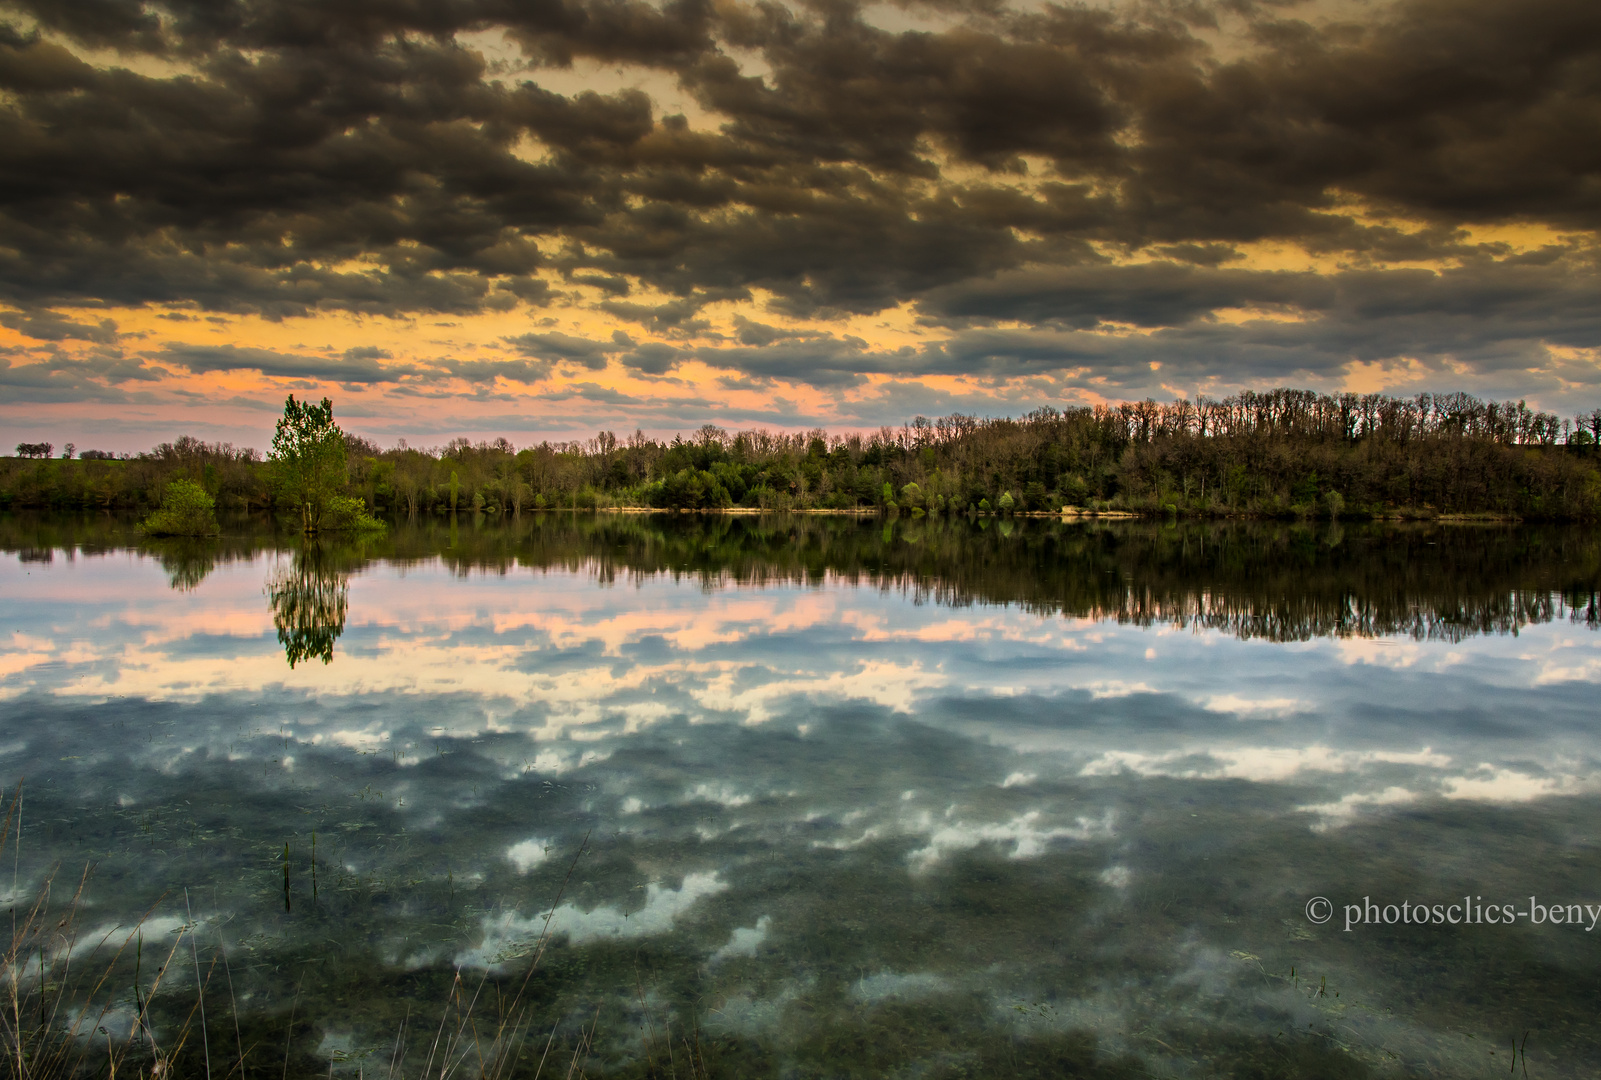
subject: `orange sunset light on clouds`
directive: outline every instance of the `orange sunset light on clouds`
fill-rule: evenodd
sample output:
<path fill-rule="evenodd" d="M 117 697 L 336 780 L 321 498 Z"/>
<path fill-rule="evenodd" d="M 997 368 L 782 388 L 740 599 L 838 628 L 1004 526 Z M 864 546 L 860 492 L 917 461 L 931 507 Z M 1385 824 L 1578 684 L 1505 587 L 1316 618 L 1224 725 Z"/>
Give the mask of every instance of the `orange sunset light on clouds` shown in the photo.
<path fill-rule="evenodd" d="M 332 397 L 344 426 L 384 443 L 506 436 L 518 444 L 640 427 L 653 434 L 723 427 L 864 429 L 925 414 L 1017 415 L 1037 407 L 1294 385 L 1327 391 L 1468 391 L 1569 413 L 1601 404 L 1601 8 L 1587 0 L 1063 4 L 993 0 L 885 4 L 607 0 L 383 2 L 348 0 L 0 0 L 0 441 L 40 440 L 133 451 L 184 433 L 263 447 L 286 394 Z"/>

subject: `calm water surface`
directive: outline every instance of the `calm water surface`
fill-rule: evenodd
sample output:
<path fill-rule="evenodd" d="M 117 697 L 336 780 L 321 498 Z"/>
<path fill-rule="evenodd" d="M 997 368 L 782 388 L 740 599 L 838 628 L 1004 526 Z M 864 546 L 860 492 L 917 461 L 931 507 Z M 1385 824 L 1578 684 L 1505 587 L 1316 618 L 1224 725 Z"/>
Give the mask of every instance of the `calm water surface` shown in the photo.
<path fill-rule="evenodd" d="M 1597 730 L 1601 540 L 1582 530 L 1092 524 L 544 515 L 401 523 L 377 541 L 306 546 L 266 522 L 235 522 L 219 542 L 153 544 L 109 520 L 0 518 L 0 772 L 9 806 L 21 779 L 20 833 L 5 850 L 7 906 L 28 906 L 49 881 L 55 913 L 91 865 L 70 947 L 86 968 L 134 932 L 105 989 L 107 1037 L 124 1038 L 146 993 L 157 1040 L 188 1018 L 202 971 L 213 1069 L 245 1059 L 247 1075 L 420 1075 L 444 1032 L 510 1025 L 503 1074 L 612 1076 L 1488 1076 L 1601 1074 L 1601 736 Z M 1404 902 L 1428 909 L 1428 924 L 1384 916 Z M 194 964 L 151 973 L 193 941 Z M 469 1037 L 456 1075 L 479 1075 Z M 189 1075 L 204 1074 L 192 1039 L 182 1054 Z M 1326 923 L 1307 917 L 1313 897 L 1330 901 Z M 527 975 L 548 918 L 548 949 Z"/>

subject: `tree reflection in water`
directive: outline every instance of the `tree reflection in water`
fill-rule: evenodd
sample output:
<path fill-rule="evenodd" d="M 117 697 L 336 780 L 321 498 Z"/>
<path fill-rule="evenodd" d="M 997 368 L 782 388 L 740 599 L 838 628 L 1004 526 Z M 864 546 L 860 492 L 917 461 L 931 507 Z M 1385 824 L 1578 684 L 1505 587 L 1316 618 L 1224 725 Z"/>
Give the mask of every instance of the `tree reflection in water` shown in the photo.
<path fill-rule="evenodd" d="M 169 586 L 176 591 L 189 592 L 194 591 L 216 566 L 217 558 L 217 545 L 208 538 L 183 537 L 165 540 L 147 545 L 153 548 L 169 578 Z"/>
<path fill-rule="evenodd" d="M 334 645 L 344 629 L 348 602 L 349 574 L 340 571 L 335 561 L 319 542 L 312 540 L 301 545 L 288 568 L 281 566 L 267 582 L 266 589 L 279 641 L 284 647 L 286 659 L 292 668 L 305 659 L 318 658 L 326 664 L 332 659 Z"/>
<path fill-rule="evenodd" d="M 322 537 L 319 550 L 304 550 L 268 516 L 231 518 L 226 535 L 204 540 L 151 541 L 127 523 L 98 515 L 0 514 L 0 552 L 16 552 L 20 561 L 49 560 L 55 551 L 91 555 L 137 547 L 159 555 L 174 590 L 195 591 L 209 570 L 260 559 L 264 551 L 296 550 L 295 571 L 269 582 L 281 639 L 328 644 L 290 652 L 291 660 L 327 655 L 338 633 L 305 635 L 296 628 L 343 624 L 343 602 L 331 595 L 327 617 L 300 617 L 298 576 L 346 577 L 376 563 L 406 567 L 441 562 L 460 576 L 560 570 L 591 573 L 602 583 L 662 576 L 699 578 L 704 588 L 806 586 L 832 581 L 906 592 L 920 601 L 951 605 L 1014 605 L 1036 613 L 1150 626 L 1201 627 L 1261 641 L 1303 641 L 1321 637 L 1409 636 L 1415 640 L 1458 641 L 1563 619 L 1601 631 L 1601 532 L 1582 526 L 1302 521 L 1062 521 L 1038 518 L 864 518 L 774 514 L 759 516 L 542 513 L 477 518 L 464 530 L 454 518 L 425 515 L 369 537 Z"/>

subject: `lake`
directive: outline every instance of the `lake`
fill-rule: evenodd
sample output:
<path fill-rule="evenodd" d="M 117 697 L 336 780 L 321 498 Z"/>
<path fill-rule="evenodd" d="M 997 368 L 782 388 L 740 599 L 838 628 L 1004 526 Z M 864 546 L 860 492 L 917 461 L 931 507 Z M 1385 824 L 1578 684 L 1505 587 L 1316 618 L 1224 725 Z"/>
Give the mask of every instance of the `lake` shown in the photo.
<path fill-rule="evenodd" d="M 5 1037 L 87 1071 L 176 1061 L 179 1075 L 344 1076 L 1461 1076 L 1601 1074 L 1601 633 L 1601 536 L 1581 528 L 552 514 L 402 520 L 379 538 L 306 544 L 263 518 L 230 522 L 218 541 L 146 542 L 125 522 L 102 518 L 0 516 L 0 771 L 8 828 L 0 875 L 13 926 Z"/>

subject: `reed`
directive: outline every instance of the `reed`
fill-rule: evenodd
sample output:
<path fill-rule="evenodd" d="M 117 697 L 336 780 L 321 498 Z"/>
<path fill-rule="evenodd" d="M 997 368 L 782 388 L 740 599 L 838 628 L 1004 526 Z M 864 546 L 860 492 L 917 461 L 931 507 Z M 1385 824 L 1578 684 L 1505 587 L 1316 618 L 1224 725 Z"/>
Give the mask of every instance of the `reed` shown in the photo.
<path fill-rule="evenodd" d="M 80 943 L 78 927 L 84 892 L 94 867 L 87 864 L 67 903 L 58 908 L 54 902 L 56 867 L 47 874 L 24 913 L 17 901 L 23 787 L 17 784 L 0 831 L 0 855 L 7 843 L 13 844 L 14 877 L 11 939 L 0 959 L 0 1068 L 13 1077 L 46 1080 L 102 1073 L 112 1077 L 133 1067 L 154 1077 L 165 1075 L 191 1034 L 188 1019 L 158 1040 L 150 1021 L 149 1008 L 185 937 L 190 936 L 197 978 L 196 1010 L 202 1006 L 203 990 L 197 953 L 192 940 L 193 924 L 186 924 L 175 938 L 147 991 L 141 994 L 143 927 L 154 907 L 132 927 L 113 927 L 94 942 Z M 125 1011 L 114 975 L 131 944 L 135 955 L 134 1007 Z M 121 1039 L 113 1030 L 122 1014 L 128 1032 Z"/>
<path fill-rule="evenodd" d="M 88 865 L 66 904 L 55 903 L 55 869 L 48 874 L 25 910 L 14 906 L 12 938 L 0 961 L 0 1077 L 34 1080 L 125 1076 L 165 1080 L 186 1074 L 222 1080 L 250 1075 L 231 972 L 220 931 L 207 963 L 202 961 L 201 926 L 185 889 L 181 923 L 148 982 L 144 954 L 147 924 L 167 898 L 165 894 L 131 926 L 115 926 L 90 943 L 79 940 L 83 898 L 94 868 Z M 589 845 L 587 833 L 547 911 L 527 967 L 508 1000 L 486 971 L 471 985 L 458 971 L 446 998 L 425 1060 L 415 1072 L 407 1068 L 406 1054 L 410 1009 L 399 1027 L 387 1073 L 387 1079 L 502 1080 L 517 1071 L 535 1013 L 526 993 L 551 941 L 551 922 Z M 220 964 L 226 980 L 234 1033 L 232 1061 L 213 1056 L 205 998 Z M 580 1076 L 592 1050 L 600 1019 L 599 1009 L 580 1029 L 566 1075 Z M 283 1060 L 267 1066 L 283 1080 L 290 1078 L 301 985 L 299 980 L 284 1032 Z M 0 828 L 0 857 L 7 843 L 18 844 L 22 795 L 18 784 Z M 171 988 L 184 967 L 194 974 L 193 997 Z M 542 1074 L 557 1032 L 553 1028 L 535 1075 Z M 491 997 L 498 1003 L 493 1017 L 483 1015 Z M 180 963 L 186 943 L 190 964 Z"/>

